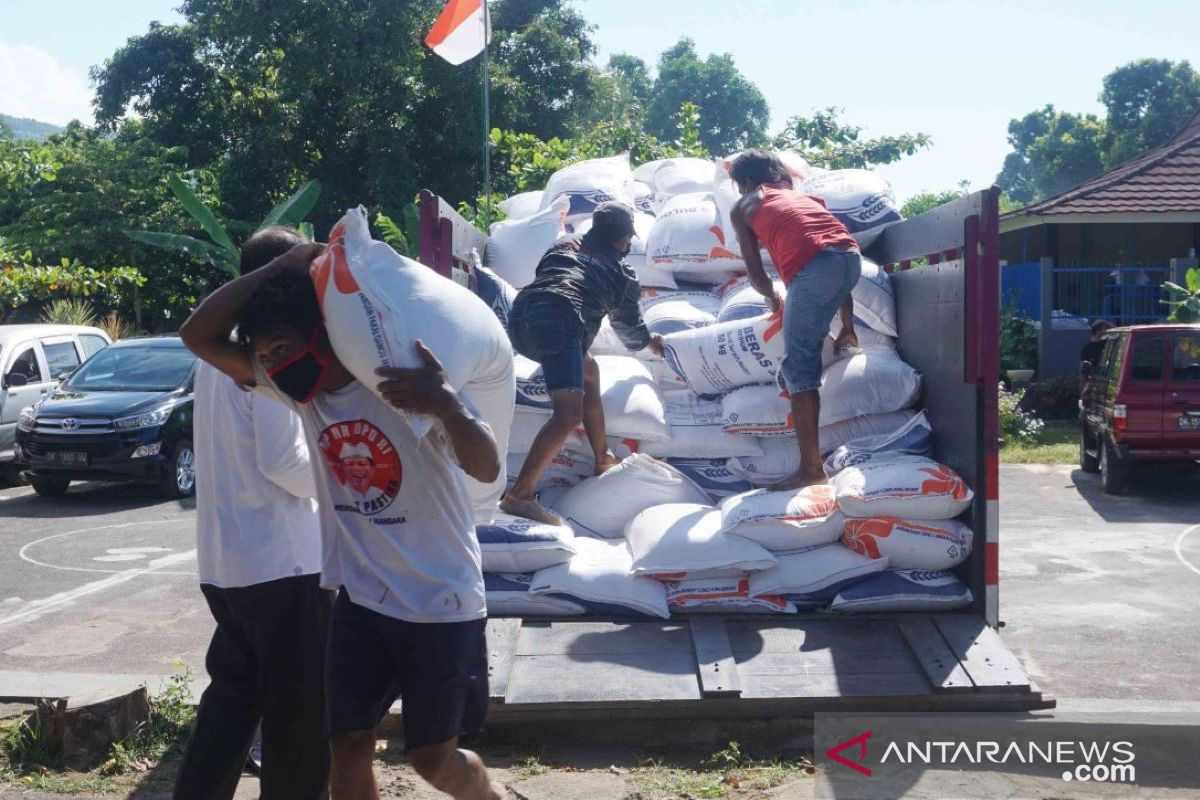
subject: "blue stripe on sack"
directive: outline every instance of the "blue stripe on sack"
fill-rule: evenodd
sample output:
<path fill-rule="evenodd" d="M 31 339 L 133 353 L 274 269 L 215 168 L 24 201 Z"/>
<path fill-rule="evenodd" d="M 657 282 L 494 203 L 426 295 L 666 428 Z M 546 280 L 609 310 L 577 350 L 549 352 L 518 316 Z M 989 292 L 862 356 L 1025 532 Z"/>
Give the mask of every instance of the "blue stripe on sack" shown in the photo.
<path fill-rule="evenodd" d="M 529 530 L 511 529 L 495 525 L 481 525 L 476 527 L 476 535 L 478 542 L 482 545 L 513 545 L 552 542 L 557 542 L 557 537 L 552 533 Z"/>
<path fill-rule="evenodd" d="M 956 599 L 962 598 L 968 590 L 965 584 L 953 574 L 947 571 L 911 570 L 898 570 L 879 573 L 862 581 L 842 592 L 842 599 L 849 602 L 884 599 L 893 596 L 903 596 L 907 597 L 920 596 L 931 598 Z"/>
<path fill-rule="evenodd" d="M 532 574 L 516 574 L 484 573 L 485 593 L 529 593 L 532 581 Z"/>

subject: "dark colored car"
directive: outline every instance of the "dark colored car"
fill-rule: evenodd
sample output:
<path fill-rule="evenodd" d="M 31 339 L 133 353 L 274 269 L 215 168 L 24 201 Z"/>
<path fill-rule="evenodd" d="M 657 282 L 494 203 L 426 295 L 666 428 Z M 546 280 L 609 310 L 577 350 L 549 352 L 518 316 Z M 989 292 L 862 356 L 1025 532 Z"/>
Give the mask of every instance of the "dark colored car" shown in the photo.
<path fill-rule="evenodd" d="M 26 471 L 36 492 L 44 496 L 63 495 L 73 480 L 133 480 L 155 484 L 168 499 L 190 496 L 196 487 L 193 442 L 193 388 L 196 360 L 177 337 L 152 337 L 123 340 L 93 355 L 51 394 L 21 413 L 16 436 L 16 452 L 19 466 Z"/>
<path fill-rule="evenodd" d="M 1080 468 L 1087 472 L 1101 471 L 1104 491 L 1113 495 L 1124 492 L 1132 469 L 1141 461 L 1194 463 L 1200 456 L 1200 325 L 1155 325 L 1114 329 L 1106 334 L 1098 363 L 1084 366 L 1088 376 L 1080 402 L 1081 413 Z"/>

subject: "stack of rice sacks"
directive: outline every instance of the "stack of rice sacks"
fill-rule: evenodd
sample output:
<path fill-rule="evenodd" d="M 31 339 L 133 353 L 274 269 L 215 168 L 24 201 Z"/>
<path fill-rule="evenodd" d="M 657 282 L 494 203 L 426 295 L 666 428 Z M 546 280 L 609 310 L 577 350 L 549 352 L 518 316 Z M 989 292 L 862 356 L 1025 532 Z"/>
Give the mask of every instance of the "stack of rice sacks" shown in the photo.
<path fill-rule="evenodd" d="M 596 205 L 614 199 L 636 208 L 637 237 L 628 260 L 643 284 L 641 308 L 649 330 L 665 337 L 667 359 L 627 351 L 606 322 L 590 350 L 599 361 L 610 448 L 623 460 L 619 467 L 594 479 L 594 455 L 581 429 L 569 437 L 538 485 L 540 500 L 569 521 L 563 529 L 500 516 L 493 526 L 480 527 L 490 612 L 497 615 L 650 614 L 726 611 L 794 612 L 798 607 L 855 611 L 968 605 L 970 590 L 946 570 L 967 557 L 971 532 L 948 517 L 933 521 L 927 508 L 868 506 L 854 496 L 859 465 L 837 476 L 832 461 L 845 450 L 840 465 L 868 451 L 877 462 L 896 461 L 924 471 L 933 436 L 923 415 L 911 409 L 919 401 L 921 378 L 896 352 L 897 318 L 889 275 L 868 260 L 854 293 L 861 354 L 838 360 L 831 345 L 841 326 L 835 318 L 825 347 L 820 440 L 832 485 L 783 494 L 763 490 L 800 467 L 787 396 L 777 380 L 783 345 L 781 314 L 774 314 L 750 284 L 728 216 L 737 195 L 727 172 L 732 160 L 669 159 L 631 169 L 627 154 L 579 163 L 554 174 L 544 191 L 513 196 L 501 204 L 509 219 L 493 225 L 485 261 L 472 275 L 472 286 L 504 322 L 517 289 L 532 279 L 537 259 L 557 239 L 586 231 Z M 781 154 L 798 187 L 822 197 L 865 247 L 899 217 L 887 184 L 869 172 L 811 169 L 795 154 Z M 517 356 L 517 404 L 507 462 L 510 486 L 551 407 L 538 365 Z M 892 546 L 902 539 L 931 535 L 933 527 L 946 536 L 947 558 L 928 557 L 929 546 Z M 871 193 L 870 214 L 853 203 Z M 935 481 L 958 480 L 944 466 Z"/>

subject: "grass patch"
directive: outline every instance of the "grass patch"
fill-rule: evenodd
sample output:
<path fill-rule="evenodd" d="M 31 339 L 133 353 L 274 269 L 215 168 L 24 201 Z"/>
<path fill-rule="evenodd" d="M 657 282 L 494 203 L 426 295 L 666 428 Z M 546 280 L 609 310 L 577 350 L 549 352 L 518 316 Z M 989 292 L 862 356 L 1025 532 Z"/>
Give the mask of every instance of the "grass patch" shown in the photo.
<path fill-rule="evenodd" d="M 1020 464 L 1074 464 L 1079 460 L 1078 443 L 1079 432 L 1078 423 L 1073 421 L 1047 421 L 1043 429 L 1030 441 L 1007 441 L 1001 449 L 1001 461 L 1005 463 Z"/>
<path fill-rule="evenodd" d="M 181 754 L 195 720 L 195 710 L 192 705 L 191 674 L 186 672 L 171 677 L 166 688 L 150 700 L 150 712 L 148 720 L 124 740 L 113 744 L 108 760 L 97 769 L 85 774 L 64 770 L 61 753 L 56 751 L 41 729 L 36 715 L 27 715 L 0 724 L 0 780 L 26 788 L 56 793 L 109 792 L 118 790 L 120 776 L 148 772 L 161 761 Z"/>
<path fill-rule="evenodd" d="M 542 764 L 537 756 L 531 756 L 510 769 L 510 773 L 516 781 L 527 780 L 551 772 L 552 768 Z"/>
<path fill-rule="evenodd" d="M 737 742 L 731 742 L 726 748 L 714 754 L 695 768 L 672 766 L 648 760 L 629 772 L 629 778 L 646 800 L 665 800 L 679 798 L 737 798 L 746 793 L 768 790 L 812 772 L 812 764 L 806 759 L 795 761 L 781 759 L 761 760 L 744 754 Z"/>

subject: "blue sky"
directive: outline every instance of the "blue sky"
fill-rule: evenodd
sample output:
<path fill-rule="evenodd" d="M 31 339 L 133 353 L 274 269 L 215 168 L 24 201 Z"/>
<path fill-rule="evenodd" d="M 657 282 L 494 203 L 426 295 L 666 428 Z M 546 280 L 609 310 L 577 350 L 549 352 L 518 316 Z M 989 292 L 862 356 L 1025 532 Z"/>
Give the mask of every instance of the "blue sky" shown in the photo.
<path fill-rule="evenodd" d="M 630 52 L 654 64 L 659 53 L 684 35 L 694 39 L 700 52 L 731 52 L 742 72 L 758 85 L 772 107 L 772 130 L 780 127 L 787 117 L 832 105 L 843 106 L 845 118 L 874 134 L 923 131 L 934 136 L 934 146 L 928 151 L 882 170 L 903 198 L 920 191 L 950 188 L 964 178 L 977 188 L 992 182 L 1008 149 L 1005 140 L 1007 121 L 1048 103 L 1073 111 L 1103 111 L 1097 99 L 1102 77 L 1113 68 L 1138 57 L 1188 59 L 1200 67 L 1200 3 L 1193 0 L 828 0 L 726 0 L 575 0 L 574 4 L 593 24 L 602 62 L 613 52 Z M 177 0 L 54 0 L 50 3 L 0 0 L 0 111 L 60 122 L 88 114 L 88 69 L 153 20 L 175 21 Z"/>

